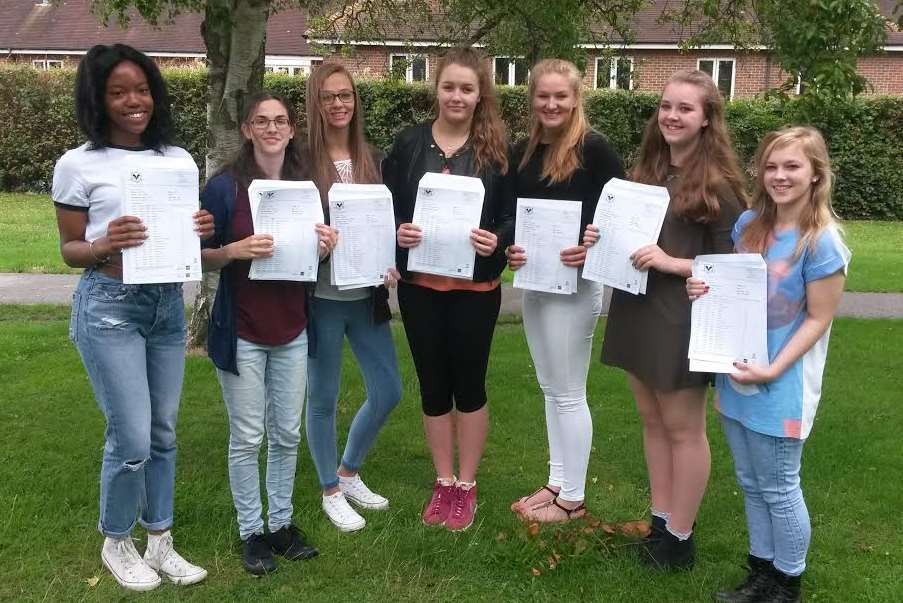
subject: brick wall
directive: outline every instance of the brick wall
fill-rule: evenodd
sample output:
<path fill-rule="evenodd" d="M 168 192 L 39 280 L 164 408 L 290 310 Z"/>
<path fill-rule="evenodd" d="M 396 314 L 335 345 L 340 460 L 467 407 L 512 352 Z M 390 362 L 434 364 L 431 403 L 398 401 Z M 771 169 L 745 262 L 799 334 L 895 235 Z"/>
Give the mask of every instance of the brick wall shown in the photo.
<path fill-rule="evenodd" d="M 898 95 L 903 94 L 903 52 L 889 52 L 883 55 L 861 58 L 858 63 L 858 71 L 868 79 L 873 88 L 870 92 L 875 94 Z"/>

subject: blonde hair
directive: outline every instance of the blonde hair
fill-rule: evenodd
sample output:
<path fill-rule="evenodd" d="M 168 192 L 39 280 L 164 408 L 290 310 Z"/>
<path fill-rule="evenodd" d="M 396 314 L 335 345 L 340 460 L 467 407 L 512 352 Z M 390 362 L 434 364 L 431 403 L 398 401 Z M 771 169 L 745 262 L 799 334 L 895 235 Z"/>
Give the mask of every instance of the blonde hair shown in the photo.
<path fill-rule="evenodd" d="M 584 138 L 590 127 L 585 115 L 583 105 L 582 77 L 575 65 L 568 61 L 560 59 L 544 59 L 533 67 L 530 76 L 528 88 L 528 95 L 532 102 L 538 82 L 544 75 L 557 74 L 566 78 L 575 97 L 575 105 L 565 130 L 551 145 L 543 160 L 541 175 L 552 183 L 567 181 L 580 166 L 580 154 Z M 518 169 L 523 169 L 537 149 L 542 137 L 543 127 L 535 113 L 531 111 L 531 129 L 524 155 Z"/>
<path fill-rule="evenodd" d="M 381 176 L 364 134 L 364 111 L 357 88 L 351 75 L 344 66 L 336 62 L 325 61 L 313 71 L 307 81 L 306 96 L 306 108 L 308 131 L 308 148 L 311 161 L 313 178 L 320 192 L 322 201 L 326 202 L 328 191 L 333 182 L 337 182 L 339 177 L 332 159 L 329 154 L 326 139 L 327 122 L 325 109 L 320 99 L 320 93 L 327 78 L 336 73 L 344 74 L 349 80 L 354 97 L 354 108 L 348 130 L 350 158 L 352 163 L 353 179 L 354 183 L 381 183 Z"/>
<path fill-rule="evenodd" d="M 474 153 L 474 168 L 478 174 L 491 164 L 495 164 L 503 175 L 508 171 L 508 153 L 507 138 L 504 125 L 499 113 L 493 81 L 486 62 L 482 56 L 471 47 L 456 47 L 450 49 L 439 58 L 437 66 L 434 86 L 437 90 L 443 70 L 450 65 L 458 65 L 472 70 L 477 76 L 480 97 L 474 111 L 470 129 L 470 138 Z M 438 116 L 438 97 L 434 104 L 434 114 Z"/>
<path fill-rule="evenodd" d="M 813 167 L 813 180 L 810 197 L 800 214 L 798 223 L 799 239 L 793 258 L 798 258 L 806 247 L 814 249 L 820 234 L 829 227 L 839 228 L 831 201 L 834 176 L 825 140 L 819 130 L 806 126 L 793 126 L 770 132 L 764 137 L 757 150 L 754 161 L 756 172 L 752 208 L 757 213 L 742 232 L 741 243 L 744 248 L 754 252 L 765 253 L 777 219 L 777 206 L 765 189 L 764 176 L 767 163 L 773 151 L 795 144 L 799 144 L 803 154 Z"/>
<path fill-rule="evenodd" d="M 699 146 L 680 171 L 680 176 L 670 194 L 677 214 L 689 220 L 706 223 L 714 221 L 720 212 L 720 194 L 730 189 L 742 206 L 746 206 L 745 179 L 731 142 L 731 138 L 726 124 L 724 103 L 721 95 L 710 75 L 698 70 L 684 70 L 673 73 L 664 87 L 674 83 L 686 83 L 697 87 L 702 94 L 703 116 L 709 123 L 699 131 Z M 670 147 L 663 137 L 658 122 L 660 105 L 647 122 L 639 150 L 638 160 L 630 174 L 631 179 L 641 183 L 659 185 L 666 181 L 671 163 Z"/>

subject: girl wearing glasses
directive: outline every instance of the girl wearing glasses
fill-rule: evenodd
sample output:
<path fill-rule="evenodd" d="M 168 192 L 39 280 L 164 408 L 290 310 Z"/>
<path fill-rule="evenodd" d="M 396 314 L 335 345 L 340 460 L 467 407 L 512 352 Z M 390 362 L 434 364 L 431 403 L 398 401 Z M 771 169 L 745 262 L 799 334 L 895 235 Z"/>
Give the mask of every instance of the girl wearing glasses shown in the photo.
<path fill-rule="evenodd" d="M 309 405 L 306 418 L 307 440 L 322 488 L 322 507 L 328 518 L 341 531 L 359 530 L 365 526 L 365 519 L 349 505 L 349 501 L 362 509 L 379 510 L 388 508 L 389 500 L 371 491 L 360 477 L 359 471 L 385 420 L 401 398 L 401 387 L 391 330 L 387 288 L 396 286 L 398 274 L 394 267 L 387 267 L 385 286 L 340 290 L 330 283 L 331 258 L 327 257 L 320 265 L 317 283 L 311 303 L 313 319 L 309 327 L 316 340 L 316 349 L 309 359 Z M 318 67 L 308 79 L 306 99 L 310 167 L 323 201 L 324 211 L 328 215 L 328 192 L 333 183 L 380 183 L 379 163 L 381 158 L 364 138 L 363 111 L 354 82 L 346 69 L 337 63 L 326 62 Z M 352 421 L 341 460 L 337 461 L 336 410 L 340 384 L 343 341 L 347 336 L 366 386 L 366 398 Z"/>
<path fill-rule="evenodd" d="M 93 46 L 78 66 L 75 100 L 78 123 L 88 142 L 65 153 L 55 165 L 52 192 L 58 222 L 61 255 L 68 266 L 86 268 L 73 297 L 70 337 L 80 352 L 99 407 L 107 420 L 100 480 L 100 515 L 98 529 L 106 536 L 100 557 L 120 585 L 130 590 L 147 591 L 158 587 L 163 576 L 174 583 L 189 584 L 203 580 L 208 572 L 184 560 L 173 548 L 172 534 L 176 449 L 176 426 L 184 369 L 185 339 L 184 309 L 181 284 L 122 284 L 122 249 L 141 246 L 148 236 L 140 218 L 120 215 L 123 194 L 119 178 L 125 162 L 133 156 L 191 157 L 185 150 L 171 145 L 172 125 L 167 87 L 152 59 L 126 45 Z M 130 537 L 137 519 L 148 532 L 147 548 L 142 558 Z M 196 229 L 202 238 L 212 235 L 212 217 L 204 211 L 195 214 Z"/>
<path fill-rule="evenodd" d="M 251 260 L 273 255 L 273 236 L 254 231 L 247 188 L 253 179 L 290 180 L 308 179 L 294 142 L 296 117 L 293 107 L 277 95 L 262 93 L 250 98 L 240 127 L 245 140 L 235 160 L 209 180 L 201 196 L 202 205 L 215 216 L 215 233 L 201 252 L 205 270 L 221 270 L 220 281 L 209 325 L 208 352 L 215 365 L 229 417 L 230 437 L 228 457 L 229 477 L 242 543 L 241 560 L 247 572 L 259 576 L 276 570 L 273 551 L 290 560 L 313 558 L 317 553 L 292 522 L 292 498 L 303 402 L 306 385 L 308 341 L 306 328 L 309 316 L 307 290 L 302 282 L 249 280 Z M 258 469 L 258 453 L 265 434 L 267 439 L 267 461 L 268 533 L 264 531 Z M 318 224 L 320 257 L 325 257 L 335 244 L 336 235 L 328 226 Z"/>
<path fill-rule="evenodd" d="M 471 48 L 450 49 L 437 63 L 435 120 L 408 129 L 399 134 L 383 166 L 383 178 L 393 193 L 396 213 L 399 267 L 406 266 L 408 250 L 418 245 L 423 237 L 420 226 L 411 223 L 419 181 L 426 171 L 482 178 L 485 194 L 479 228 L 472 230 L 470 240 L 477 256 L 472 281 L 403 271 L 398 291 L 399 304 L 420 385 L 424 427 L 437 474 L 431 498 L 421 516 L 426 525 L 442 525 L 453 531 L 465 530 L 472 524 L 477 504 L 476 474 L 489 426 L 485 381 L 492 337 L 500 306 L 500 274 L 505 265 L 504 246 L 513 233 L 514 196 L 504 127 L 498 113 L 491 76 L 483 59 Z M 459 477 L 454 476 L 456 442 Z"/>

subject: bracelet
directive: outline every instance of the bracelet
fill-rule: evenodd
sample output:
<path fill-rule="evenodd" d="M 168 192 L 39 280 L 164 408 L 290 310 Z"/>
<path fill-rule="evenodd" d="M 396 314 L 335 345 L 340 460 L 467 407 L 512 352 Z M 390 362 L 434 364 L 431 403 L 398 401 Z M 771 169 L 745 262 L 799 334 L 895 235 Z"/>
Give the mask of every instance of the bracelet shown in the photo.
<path fill-rule="evenodd" d="M 98 258 L 94 250 L 94 243 L 96 242 L 96 238 L 89 243 L 89 250 L 92 256 L 95 261 L 95 264 L 101 266 L 110 263 L 110 255 L 105 258 Z"/>

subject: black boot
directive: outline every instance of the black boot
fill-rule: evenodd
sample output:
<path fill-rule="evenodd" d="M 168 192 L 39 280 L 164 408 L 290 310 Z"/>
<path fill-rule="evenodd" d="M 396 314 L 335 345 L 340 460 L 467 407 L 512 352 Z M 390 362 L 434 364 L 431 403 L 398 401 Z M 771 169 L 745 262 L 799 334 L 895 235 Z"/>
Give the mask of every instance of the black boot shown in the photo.
<path fill-rule="evenodd" d="M 748 574 L 746 580 L 734 590 L 717 592 L 714 596 L 715 601 L 730 603 L 750 603 L 761 600 L 758 598 L 770 588 L 770 584 L 773 580 L 772 575 L 773 570 L 772 561 L 748 555 Z"/>
<path fill-rule="evenodd" d="M 772 567 L 769 588 L 756 600 L 765 603 L 801 603 L 801 576 L 790 576 Z"/>
<path fill-rule="evenodd" d="M 649 534 L 642 539 L 641 544 L 641 551 L 644 553 L 648 552 L 651 548 L 660 541 L 664 532 L 665 532 L 666 520 L 663 518 L 653 515 L 651 518 Z"/>
<path fill-rule="evenodd" d="M 694 536 L 692 532 L 687 540 L 681 541 L 665 528 L 659 541 L 647 549 L 642 561 L 647 565 L 665 570 L 682 569 L 688 569 L 692 567 L 695 561 L 695 547 Z"/>

